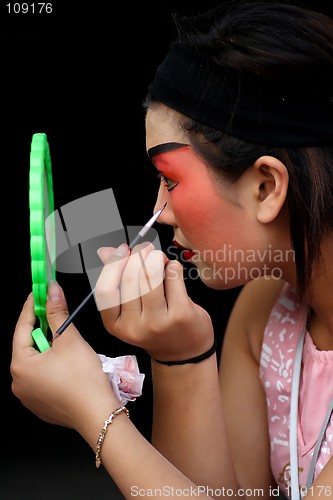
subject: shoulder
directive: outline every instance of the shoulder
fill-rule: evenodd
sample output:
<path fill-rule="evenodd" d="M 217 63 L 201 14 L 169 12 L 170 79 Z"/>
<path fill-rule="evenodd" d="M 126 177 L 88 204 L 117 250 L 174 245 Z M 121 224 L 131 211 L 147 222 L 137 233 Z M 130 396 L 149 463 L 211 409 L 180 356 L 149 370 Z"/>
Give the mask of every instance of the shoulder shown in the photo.
<path fill-rule="evenodd" d="M 277 280 L 273 278 L 268 278 L 264 277 L 250 282 L 243 287 L 235 303 L 229 319 L 225 335 L 225 344 L 228 346 L 236 345 L 250 351 L 257 362 L 259 363 L 263 333 L 273 307 L 277 300 L 286 282 L 282 280 Z"/>
<path fill-rule="evenodd" d="M 272 278 L 260 278 L 247 283 L 242 289 L 235 303 L 232 313 L 232 315 L 236 315 L 239 321 L 244 321 L 248 329 L 251 325 L 256 326 L 264 320 L 266 322 L 271 311 L 281 292 L 283 287 L 287 283 L 283 280 L 279 280 Z"/>

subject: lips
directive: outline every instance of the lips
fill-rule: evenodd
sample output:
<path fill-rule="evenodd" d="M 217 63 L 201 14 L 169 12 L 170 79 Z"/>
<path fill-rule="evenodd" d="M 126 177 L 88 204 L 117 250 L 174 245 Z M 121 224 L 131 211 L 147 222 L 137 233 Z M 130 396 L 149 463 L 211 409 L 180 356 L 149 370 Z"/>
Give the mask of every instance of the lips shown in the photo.
<path fill-rule="evenodd" d="M 182 254 L 185 260 L 190 260 L 195 254 L 195 252 L 190 249 L 186 248 L 178 242 L 175 240 L 173 240 L 174 245 L 178 248 L 182 250 Z"/>

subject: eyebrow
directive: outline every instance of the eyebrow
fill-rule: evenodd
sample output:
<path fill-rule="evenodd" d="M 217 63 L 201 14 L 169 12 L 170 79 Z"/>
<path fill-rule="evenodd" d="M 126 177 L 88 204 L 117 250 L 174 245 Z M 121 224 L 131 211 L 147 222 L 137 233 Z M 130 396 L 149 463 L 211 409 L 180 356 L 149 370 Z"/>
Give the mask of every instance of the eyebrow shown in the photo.
<path fill-rule="evenodd" d="M 174 142 L 170 142 L 168 143 L 163 143 L 148 149 L 147 154 L 150 159 L 160 154 L 176 150 L 185 147 L 190 146 L 187 144 Z"/>

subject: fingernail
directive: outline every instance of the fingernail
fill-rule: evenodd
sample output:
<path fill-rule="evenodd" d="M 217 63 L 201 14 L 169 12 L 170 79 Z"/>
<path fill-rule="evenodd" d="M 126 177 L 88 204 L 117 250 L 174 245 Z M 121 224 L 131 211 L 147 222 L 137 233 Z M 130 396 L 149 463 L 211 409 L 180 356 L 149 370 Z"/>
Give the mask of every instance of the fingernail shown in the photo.
<path fill-rule="evenodd" d="M 114 254 L 115 256 L 120 257 L 124 257 L 128 255 L 128 246 L 124 244 L 121 244 L 116 250 Z"/>
<path fill-rule="evenodd" d="M 60 287 L 56 281 L 51 281 L 48 286 L 48 290 L 47 295 L 49 300 L 54 301 L 58 301 L 62 296 L 63 295 L 61 287 Z"/>
<path fill-rule="evenodd" d="M 100 257 L 100 253 L 104 248 L 105 247 L 100 247 L 97 251 L 98 256 Z"/>

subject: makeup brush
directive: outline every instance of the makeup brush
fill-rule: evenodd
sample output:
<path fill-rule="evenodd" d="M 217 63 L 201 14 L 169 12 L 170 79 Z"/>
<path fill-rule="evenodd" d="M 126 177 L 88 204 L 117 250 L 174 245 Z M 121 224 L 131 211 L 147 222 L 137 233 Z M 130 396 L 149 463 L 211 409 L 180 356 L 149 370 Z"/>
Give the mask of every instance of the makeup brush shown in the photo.
<path fill-rule="evenodd" d="M 149 220 L 142 228 L 138 233 L 134 239 L 130 242 L 129 247 L 130 251 L 138 242 L 140 242 L 158 218 L 164 209 L 167 204 L 166 202 Z M 74 319 L 81 310 L 93 295 L 95 290 L 94 287 L 85 298 L 67 319 L 58 329 L 56 332 L 57 335 L 59 335 L 72 323 Z"/>

